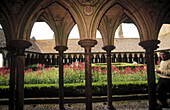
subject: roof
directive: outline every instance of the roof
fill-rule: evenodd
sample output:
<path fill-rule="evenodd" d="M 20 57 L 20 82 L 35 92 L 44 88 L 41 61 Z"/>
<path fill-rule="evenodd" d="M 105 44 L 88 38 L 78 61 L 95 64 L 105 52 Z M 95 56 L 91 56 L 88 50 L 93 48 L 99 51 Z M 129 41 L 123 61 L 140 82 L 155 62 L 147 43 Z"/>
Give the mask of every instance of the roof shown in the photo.
<path fill-rule="evenodd" d="M 35 52 L 42 53 L 39 46 L 35 41 L 36 41 L 34 37 L 30 39 L 30 41 L 32 44 L 32 46 L 25 50 L 28 51 Z"/>
<path fill-rule="evenodd" d="M 140 41 L 140 39 L 138 38 L 115 38 L 114 44 L 115 44 L 116 49 L 115 49 L 111 52 L 143 52 L 145 51 L 142 47 L 138 45 Z M 42 53 L 59 53 L 54 49 L 55 45 L 55 41 L 54 39 L 51 39 L 47 40 L 35 40 L 35 44 L 38 45 L 39 49 L 41 52 Z M 68 42 L 68 50 L 65 51 L 65 53 L 84 53 L 84 48 L 83 48 L 79 45 L 78 44 L 79 39 L 69 39 Z M 158 50 L 160 50 L 169 49 L 170 47 L 170 40 L 169 42 L 170 36 L 170 32 L 169 34 L 165 34 L 165 35 L 158 38 L 161 42 L 158 46 L 159 46 Z M 103 43 L 102 38 L 98 38 L 96 39 L 98 42 L 96 46 L 92 48 L 92 52 L 97 53 L 106 52 L 101 48 L 103 47 Z M 37 52 L 39 52 L 38 50 Z"/>
<path fill-rule="evenodd" d="M 144 49 L 137 44 L 140 42 L 139 38 L 115 38 L 115 45 L 116 49 L 112 51 L 115 52 L 144 52 Z M 35 42 L 38 46 L 41 51 L 41 53 L 59 53 L 54 49 L 55 45 L 55 41 L 54 39 L 50 39 L 48 40 L 36 40 Z M 65 53 L 84 53 L 84 48 L 83 48 L 79 45 L 78 44 L 79 39 L 69 39 L 68 42 L 68 50 L 65 51 Z M 98 42 L 96 46 L 92 48 L 92 52 L 98 53 L 102 52 L 106 52 L 102 49 L 103 45 L 103 42 L 101 38 L 98 38 L 96 39 Z"/>

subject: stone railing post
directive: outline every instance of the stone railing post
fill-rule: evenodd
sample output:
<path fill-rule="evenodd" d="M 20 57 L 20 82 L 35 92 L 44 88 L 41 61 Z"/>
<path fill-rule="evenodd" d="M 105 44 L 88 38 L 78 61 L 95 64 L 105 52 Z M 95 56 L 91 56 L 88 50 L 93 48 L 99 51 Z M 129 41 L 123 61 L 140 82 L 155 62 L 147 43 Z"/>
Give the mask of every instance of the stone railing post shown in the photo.
<path fill-rule="evenodd" d="M 158 40 L 147 40 L 149 41 L 144 41 L 139 43 L 139 45 L 143 47 L 146 51 L 146 59 L 147 69 L 148 89 L 149 106 L 149 108 L 147 109 L 152 110 L 156 110 L 156 102 L 157 104 L 156 95 L 156 90 L 155 75 L 155 71 L 154 56 L 154 50 L 155 50 L 159 47 L 156 45 L 160 43 L 160 41 Z"/>
<path fill-rule="evenodd" d="M 68 48 L 65 46 L 57 46 L 53 48 L 55 49 L 55 50 L 59 52 L 59 110 L 66 110 L 66 108 L 64 106 L 64 87 L 63 72 L 63 59 L 64 55 L 63 57 L 64 53 L 63 55 L 64 51 L 66 51 Z"/>
<path fill-rule="evenodd" d="M 80 40 L 78 43 L 79 45 L 85 49 L 85 77 L 86 93 L 86 110 L 92 110 L 92 83 L 91 68 L 91 48 L 95 46 L 97 43 L 97 41 L 96 40 L 88 39 L 83 39 L 85 40 Z"/>
<path fill-rule="evenodd" d="M 104 46 L 102 49 L 106 51 L 107 55 L 107 100 L 108 104 L 106 108 L 106 110 L 116 110 L 112 104 L 112 80 L 111 65 L 111 52 L 114 48 L 115 50 L 115 46 L 111 45 L 106 45 L 108 46 Z"/>
<path fill-rule="evenodd" d="M 9 42 L 11 43 L 10 44 L 14 49 L 15 47 L 16 53 L 16 97 L 15 110 L 23 110 L 24 102 L 24 76 L 25 60 L 25 54 L 24 56 L 25 49 L 32 45 L 30 42 L 23 40 L 13 40 Z M 15 68 L 15 64 L 13 65 L 14 67 L 12 68 Z"/>

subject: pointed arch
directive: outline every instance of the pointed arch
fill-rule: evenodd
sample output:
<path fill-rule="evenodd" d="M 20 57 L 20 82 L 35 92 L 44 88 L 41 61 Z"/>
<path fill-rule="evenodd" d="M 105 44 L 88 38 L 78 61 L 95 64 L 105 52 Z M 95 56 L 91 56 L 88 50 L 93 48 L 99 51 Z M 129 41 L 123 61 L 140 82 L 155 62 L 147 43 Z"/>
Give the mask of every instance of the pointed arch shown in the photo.
<path fill-rule="evenodd" d="M 58 39 L 57 41 L 57 45 L 66 45 L 67 43 L 68 35 L 75 24 L 75 22 L 78 26 L 79 31 L 80 35 L 80 39 L 83 39 L 83 36 L 87 36 L 85 31 L 87 31 L 87 28 L 86 28 L 84 19 L 80 11 L 77 6 L 72 2 L 74 1 L 67 1 L 56 0 L 52 0 L 48 1 L 43 1 L 35 2 L 33 6 L 30 8 L 34 10 L 29 10 L 31 11 L 26 15 L 31 17 L 25 18 L 23 24 L 26 24 L 24 28 L 23 26 L 23 34 L 24 38 L 23 39 L 29 40 L 29 38 L 31 31 L 32 27 L 34 23 L 40 16 L 48 11 L 47 9 L 48 7 L 49 6 L 55 3 L 59 4 L 64 9 L 68 12 L 73 20 L 74 21 L 70 24 L 65 22 L 66 21 L 71 21 L 67 19 L 64 19 L 65 24 L 63 25 L 68 25 L 69 27 L 65 30 L 64 34 L 68 34 L 63 36 L 65 36 L 64 39 L 66 39 L 65 41 L 61 41 L 63 40 L 63 37 L 58 37 L 61 42 L 65 43 L 63 44 L 58 44 Z M 49 25 L 53 31 L 55 30 L 52 25 L 51 25 L 49 21 L 47 22 L 47 19 L 43 18 L 44 22 L 45 20 Z M 56 36 L 58 36 L 57 33 Z M 62 28 L 63 30 L 63 27 Z"/>
<path fill-rule="evenodd" d="M 133 1 L 128 0 L 124 1 L 109 1 L 105 3 L 103 7 L 101 7 L 100 12 L 98 10 L 98 14 L 96 16 L 95 21 L 93 25 L 93 30 L 91 31 L 96 31 L 99 26 L 99 22 L 100 24 L 103 17 L 104 19 L 104 17 L 111 8 L 114 8 L 114 6 L 118 6 L 123 9 L 123 14 L 121 16 L 113 18 L 116 19 L 116 22 L 114 22 L 113 27 L 116 28 L 117 28 L 119 24 L 123 22 L 128 18 L 129 18 L 133 21 L 137 28 L 139 32 L 140 38 L 141 41 L 155 39 L 154 35 L 152 35 L 153 31 L 151 28 L 153 26 L 148 22 L 151 22 L 150 18 L 148 17 L 144 8 L 143 7 L 143 3 L 139 1 Z M 110 41 L 114 42 L 114 40 L 109 40 L 112 39 L 114 36 L 114 34 L 112 34 L 112 38 L 107 37 L 107 40 Z M 104 41 L 107 45 L 107 41 L 105 40 Z M 112 33 L 115 33 L 115 30 L 114 32 L 115 28 Z M 112 45 L 114 44 L 113 42 Z M 120 15 L 119 13 L 118 15 Z M 102 36 L 103 38 L 103 35 Z"/>

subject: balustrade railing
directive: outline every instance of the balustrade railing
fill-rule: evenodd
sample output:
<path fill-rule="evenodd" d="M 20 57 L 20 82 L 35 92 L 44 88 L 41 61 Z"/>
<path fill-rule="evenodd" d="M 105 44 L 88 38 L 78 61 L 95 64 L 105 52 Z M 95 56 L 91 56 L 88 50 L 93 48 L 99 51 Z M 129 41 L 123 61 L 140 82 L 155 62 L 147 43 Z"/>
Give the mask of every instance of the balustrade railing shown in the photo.
<path fill-rule="evenodd" d="M 39 63 L 49 65 L 58 65 L 58 54 L 56 53 L 47 54 L 35 53 L 27 52 L 25 57 L 26 59 L 26 65 L 30 65 Z M 120 62 L 133 63 L 145 64 L 146 62 L 145 53 L 143 52 L 135 52 L 127 53 L 121 52 L 123 53 L 112 53 L 111 60 L 112 63 Z M 75 53 L 69 54 L 71 53 L 65 53 L 64 56 L 63 63 L 66 64 L 72 64 L 74 62 L 84 62 L 84 54 L 82 53 Z M 106 53 L 93 53 L 91 57 L 92 64 L 93 63 L 106 63 L 107 57 L 106 58 Z M 154 55 L 155 60 L 155 64 L 158 64 L 156 63 L 162 59 L 159 57 L 157 52 L 155 52 L 155 57 Z"/>

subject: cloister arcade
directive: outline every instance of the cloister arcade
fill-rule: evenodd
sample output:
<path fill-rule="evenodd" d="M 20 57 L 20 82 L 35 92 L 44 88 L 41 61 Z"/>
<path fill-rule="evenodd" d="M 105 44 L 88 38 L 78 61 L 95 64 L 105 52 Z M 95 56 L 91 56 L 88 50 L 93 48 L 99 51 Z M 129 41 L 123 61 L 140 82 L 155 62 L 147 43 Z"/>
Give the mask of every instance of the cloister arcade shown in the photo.
<path fill-rule="evenodd" d="M 40 55 L 36 54 L 36 55 L 29 53 L 30 54 L 26 54 L 26 58 L 25 65 L 37 64 L 38 63 L 49 65 L 58 65 L 58 62 L 59 56 L 55 54 L 47 54 L 49 55 L 39 54 Z M 113 53 L 111 57 L 111 61 L 112 63 L 119 62 L 133 63 L 135 61 L 137 63 L 142 64 L 146 64 L 145 59 L 145 54 L 143 53 Z M 84 62 L 85 60 L 85 59 L 83 54 L 79 54 L 75 53 L 77 54 L 71 53 L 73 54 L 65 54 L 63 58 L 63 64 L 72 64 L 72 63 L 77 61 L 80 62 Z M 91 59 L 91 63 L 106 63 L 107 59 L 106 59 L 107 57 L 105 53 L 103 53 L 97 54 L 93 53 Z M 157 61 L 160 61 L 161 59 L 160 57 L 158 58 L 157 52 L 154 57 L 155 58 L 155 62 L 157 65 Z"/>
<path fill-rule="evenodd" d="M 24 55 L 25 49 L 31 46 L 30 39 L 31 30 L 33 25 L 36 21 L 45 21 L 50 27 L 54 31 L 55 39 L 55 45 L 54 49 L 58 51 L 59 71 L 59 89 L 60 87 L 59 96 L 59 109 L 64 110 L 64 97 L 63 90 L 64 92 L 63 75 L 63 66 L 64 52 L 68 49 L 67 44 L 69 33 L 76 23 L 79 30 L 80 39 L 78 43 L 84 50 L 84 55 L 83 60 L 85 61 L 86 89 L 86 110 L 92 110 L 92 90 L 91 83 L 92 85 L 91 76 L 91 49 L 94 48 L 97 43 L 96 36 L 96 32 L 98 29 L 102 36 L 103 42 L 103 47 L 101 47 L 105 52 L 106 50 L 105 56 L 94 55 L 94 58 L 99 58 L 103 59 L 103 62 L 107 62 L 107 67 L 108 87 L 107 91 L 108 100 L 107 109 L 114 109 L 114 106 L 112 104 L 112 92 L 110 88 L 112 87 L 111 70 L 111 60 L 113 57 L 113 60 L 116 55 L 116 60 L 126 60 L 126 56 L 131 58 L 131 54 L 122 56 L 119 54 L 115 54 L 111 56 L 111 51 L 115 49 L 114 42 L 114 35 L 117 28 L 121 23 L 126 22 L 133 22 L 138 29 L 140 37 L 140 41 L 139 45 L 145 49 L 145 53 L 147 67 L 148 83 L 148 90 L 149 110 L 156 110 L 156 92 L 155 90 L 156 86 L 155 82 L 154 65 L 154 51 L 157 49 L 160 42 L 158 39 L 158 34 L 161 27 L 163 23 L 170 23 L 170 0 L 0 0 L 0 23 L 2 26 L 5 34 L 6 42 L 6 47 L 9 52 L 11 56 L 10 75 L 10 83 L 9 110 L 23 110 L 24 100 L 24 77 L 25 57 Z M 141 55 L 137 58 L 138 55 L 134 55 L 135 59 L 145 57 Z M 104 61 L 104 57 L 107 57 L 107 61 Z M 77 58 L 73 56 L 72 59 L 76 59 Z M 47 59 L 52 57 L 51 56 L 47 57 Z M 69 57 L 65 54 L 66 58 Z M 29 54 L 26 56 L 29 58 Z M 79 58 L 83 57 L 77 56 Z"/>

